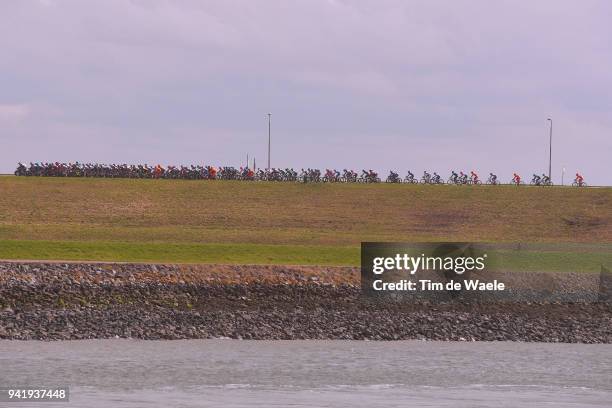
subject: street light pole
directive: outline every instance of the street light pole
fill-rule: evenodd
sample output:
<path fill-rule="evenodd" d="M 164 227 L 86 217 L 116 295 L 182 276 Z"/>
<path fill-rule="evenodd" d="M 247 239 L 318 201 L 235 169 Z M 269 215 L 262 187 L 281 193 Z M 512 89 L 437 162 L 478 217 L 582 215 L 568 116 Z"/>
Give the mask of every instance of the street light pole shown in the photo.
<path fill-rule="evenodd" d="M 549 143 L 549 169 L 548 174 L 549 180 L 551 180 L 552 182 L 551 176 L 551 172 L 552 152 L 552 126 L 553 128 L 552 120 L 551 118 L 547 118 L 550 123 Z"/>
<path fill-rule="evenodd" d="M 270 161 L 271 141 L 271 113 L 269 113 L 267 114 L 268 118 L 268 168 L 269 171 L 271 167 L 270 165 Z"/>

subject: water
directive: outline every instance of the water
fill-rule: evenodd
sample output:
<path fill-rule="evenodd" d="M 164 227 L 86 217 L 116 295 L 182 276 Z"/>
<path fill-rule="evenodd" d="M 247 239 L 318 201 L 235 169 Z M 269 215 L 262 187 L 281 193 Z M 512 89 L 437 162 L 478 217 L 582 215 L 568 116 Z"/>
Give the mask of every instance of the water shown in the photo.
<path fill-rule="evenodd" d="M 277 407 L 295 406 L 304 407 L 395 407 L 418 406 L 453 407 L 609 407 L 612 400 L 612 345 L 545 344 L 500 342 L 492 343 L 423 342 L 413 341 L 389 342 L 327 341 L 246 341 L 224 340 L 156 341 L 120 340 L 91 340 L 66 342 L 0 341 L 0 387 L 12 384 L 27 384 L 39 386 L 70 385 L 70 403 L 41 404 L 50 407 L 194 407 L 207 406 L 244 407 L 248 406 Z M 16 407 L 39 406 L 26 403 L 12 403 Z"/>

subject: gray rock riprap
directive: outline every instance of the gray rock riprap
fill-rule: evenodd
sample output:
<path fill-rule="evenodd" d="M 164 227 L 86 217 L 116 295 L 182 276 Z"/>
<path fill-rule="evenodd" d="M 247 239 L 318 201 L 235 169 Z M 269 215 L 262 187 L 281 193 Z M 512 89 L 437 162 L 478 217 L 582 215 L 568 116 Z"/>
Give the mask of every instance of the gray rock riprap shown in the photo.
<path fill-rule="evenodd" d="M 439 340 L 499 340 L 555 342 L 612 343 L 612 308 L 609 303 L 586 302 L 568 303 L 524 303 L 398 302 L 364 297 L 359 286 L 359 271 L 355 268 L 331 268 L 264 266 L 185 266 L 173 265 L 10 263 L 0 263 L 0 338 L 53 340 L 125 337 L 146 339 L 229 338 L 254 339 L 360 339 L 383 340 L 416 339 Z"/>

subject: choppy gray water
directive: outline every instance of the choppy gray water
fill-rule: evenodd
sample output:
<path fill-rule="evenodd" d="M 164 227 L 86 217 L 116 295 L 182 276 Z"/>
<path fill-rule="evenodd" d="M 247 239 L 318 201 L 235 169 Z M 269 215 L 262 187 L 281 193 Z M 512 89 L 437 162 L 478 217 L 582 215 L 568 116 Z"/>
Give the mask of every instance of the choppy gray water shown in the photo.
<path fill-rule="evenodd" d="M 435 406 L 440 407 L 506 407 L 528 406 L 565 407 L 608 406 L 612 398 L 612 345 L 517 343 L 466 343 L 444 342 L 263 341 L 207 340 L 176 341 L 93 340 L 64 342 L 0 341 L 0 385 L 70 385 L 70 407 L 188 407 L 211 406 L 236 407 L 254 406 L 375 407 Z M 13 403 L 15 407 L 38 406 L 58 407 L 60 403 L 31 405 L 27 403 Z"/>

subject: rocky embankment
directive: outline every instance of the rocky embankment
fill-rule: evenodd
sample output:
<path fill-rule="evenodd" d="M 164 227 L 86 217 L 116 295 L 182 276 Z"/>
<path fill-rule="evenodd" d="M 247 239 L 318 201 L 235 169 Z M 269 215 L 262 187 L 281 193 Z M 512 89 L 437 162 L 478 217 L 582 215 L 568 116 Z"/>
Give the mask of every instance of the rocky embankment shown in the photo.
<path fill-rule="evenodd" d="M 445 340 L 501 340 L 558 342 L 612 343 L 612 306 L 608 303 L 521 303 L 393 302 L 365 297 L 361 293 L 358 268 L 254 266 L 97 264 L 19 263 L 0 262 L 0 339 L 37 339 L 50 340 L 124 337 L 151 339 L 217 338 L 222 337 L 245 339 L 360 339 L 383 340 L 412 339 Z"/>

